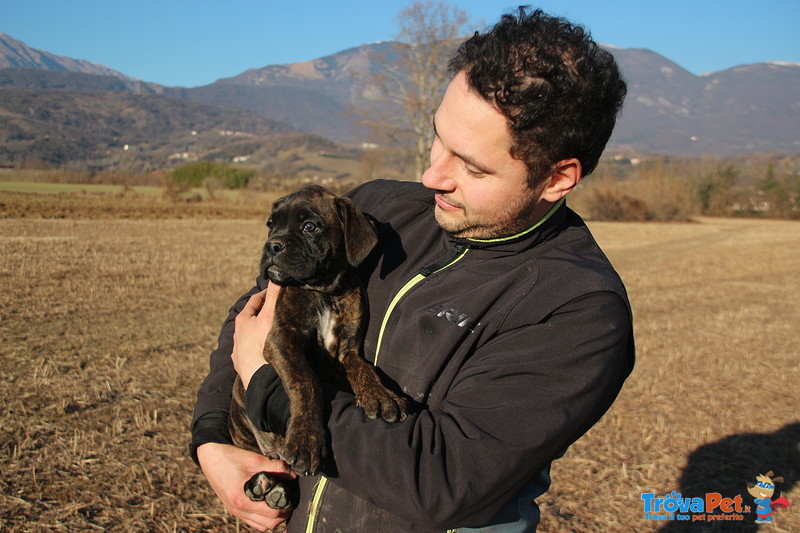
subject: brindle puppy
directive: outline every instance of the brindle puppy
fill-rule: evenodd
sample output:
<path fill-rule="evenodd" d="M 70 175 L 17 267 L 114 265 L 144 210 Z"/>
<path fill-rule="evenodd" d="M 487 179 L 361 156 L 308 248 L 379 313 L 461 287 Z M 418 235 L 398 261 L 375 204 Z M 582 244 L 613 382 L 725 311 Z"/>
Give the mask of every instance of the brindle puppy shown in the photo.
<path fill-rule="evenodd" d="M 245 390 L 240 380 L 236 380 L 229 424 L 234 442 L 237 446 L 283 460 L 297 473 L 302 475 L 317 474 L 325 455 L 326 436 L 322 421 L 321 381 L 333 382 L 352 391 L 367 416 L 393 422 L 405 419 L 407 411 L 406 401 L 383 387 L 373 367 L 362 356 L 366 300 L 356 268 L 366 257 L 378 241 L 373 226 L 348 199 L 336 196 L 322 187 L 309 186 L 276 201 L 267 225 L 271 229 L 260 260 L 261 275 L 282 286 L 277 300 L 273 326 L 267 338 L 264 353 L 265 360 L 274 367 L 288 395 L 290 416 L 285 437 L 258 430 L 247 417 L 244 407 Z M 245 485 L 245 491 L 252 500 L 264 500 L 276 510 L 293 507 L 297 488 L 265 473 L 255 474 Z"/>

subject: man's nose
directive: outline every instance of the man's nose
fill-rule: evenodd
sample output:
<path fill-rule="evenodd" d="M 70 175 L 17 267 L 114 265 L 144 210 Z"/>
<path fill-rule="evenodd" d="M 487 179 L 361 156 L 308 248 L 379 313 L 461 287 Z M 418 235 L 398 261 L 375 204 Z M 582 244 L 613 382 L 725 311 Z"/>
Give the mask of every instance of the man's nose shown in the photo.
<path fill-rule="evenodd" d="M 452 178 L 452 168 L 451 161 L 444 152 L 434 155 L 432 154 L 430 167 L 422 174 L 422 182 L 424 186 L 435 190 L 450 191 L 455 188 L 455 182 Z"/>

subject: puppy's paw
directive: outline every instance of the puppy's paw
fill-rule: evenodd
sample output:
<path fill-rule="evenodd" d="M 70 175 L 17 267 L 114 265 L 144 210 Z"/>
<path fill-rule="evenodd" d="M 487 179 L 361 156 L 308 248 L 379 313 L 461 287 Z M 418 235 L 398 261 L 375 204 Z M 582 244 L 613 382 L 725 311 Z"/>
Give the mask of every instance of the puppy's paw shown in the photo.
<path fill-rule="evenodd" d="M 266 472 L 261 472 L 252 476 L 244 485 L 244 492 L 252 501 L 263 501 L 271 508 L 277 510 L 286 510 L 294 508 L 299 500 L 299 492 L 296 481 L 292 480 L 280 480 Z"/>
<path fill-rule="evenodd" d="M 382 418 L 387 422 L 393 423 L 402 421 L 406 419 L 408 412 L 408 406 L 406 400 L 396 395 L 387 389 L 380 386 L 360 393 L 356 397 L 356 402 L 364 411 L 367 416 L 372 419 Z"/>
<path fill-rule="evenodd" d="M 299 475 L 316 475 L 322 466 L 322 462 L 326 455 L 326 444 L 325 431 L 321 424 L 313 423 L 305 425 L 292 423 L 291 418 L 284 442 L 282 455 L 285 462 Z"/>

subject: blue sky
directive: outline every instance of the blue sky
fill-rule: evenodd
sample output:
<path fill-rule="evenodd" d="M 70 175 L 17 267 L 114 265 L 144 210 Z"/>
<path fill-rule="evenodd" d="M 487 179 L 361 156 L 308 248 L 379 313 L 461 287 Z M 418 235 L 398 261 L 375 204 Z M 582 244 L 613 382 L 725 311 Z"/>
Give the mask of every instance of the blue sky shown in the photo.
<path fill-rule="evenodd" d="M 392 39 L 396 35 L 395 15 L 410 1 L 365 0 L 119 0 L 0 0 L 0 31 L 30 46 L 60 55 L 97 62 L 137 78 L 165 85 L 194 87 L 267 65 L 311 60 L 365 43 Z M 762 61 L 783 61 L 800 63 L 800 0 L 543 0 L 532 5 L 588 26 L 596 41 L 625 48 L 649 48 L 696 74 Z M 521 3 L 508 0 L 450 0 L 477 20 L 489 25 L 510 8 Z"/>

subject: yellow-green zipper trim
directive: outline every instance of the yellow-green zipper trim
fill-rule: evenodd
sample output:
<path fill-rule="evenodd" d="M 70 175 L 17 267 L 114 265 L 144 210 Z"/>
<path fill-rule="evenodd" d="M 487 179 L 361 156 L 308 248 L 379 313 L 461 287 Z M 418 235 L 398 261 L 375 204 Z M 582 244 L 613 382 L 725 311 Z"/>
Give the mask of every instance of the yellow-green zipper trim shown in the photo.
<path fill-rule="evenodd" d="M 565 197 L 557 201 L 539 221 L 529 228 L 521 232 L 511 236 L 492 239 L 488 239 L 468 238 L 467 240 L 480 243 L 497 243 L 516 239 L 525 235 L 535 230 L 547 221 L 558 209 L 565 201 Z"/>
<path fill-rule="evenodd" d="M 320 475 L 320 478 L 314 489 L 315 493 L 310 507 L 308 513 L 308 519 L 306 529 L 306 533 L 313 533 L 315 526 L 315 522 L 319 506 L 328 481 L 326 477 Z"/>
<path fill-rule="evenodd" d="M 421 274 L 417 274 L 404 285 L 391 301 L 384 316 L 379 333 L 374 363 L 376 367 L 378 363 L 378 358 L 382 344 L 383 335 L 389 318 L 400 299 L 408 293 L 412 288 L 427 277 Z M 451 262 L 432 273 L 439 272 L 453 265 L 465 256 L 470 247 L 467 245 Z"/>
<path fill-rule="evenodd" d="M 389 318 L 394 308 L 400 299 L 412 288 L 426 277 L 421 274 L 418 274 L 406 283 L 394 297 L 390 303 L 382 323 L 378 338 L 376 353 L 374 364 L 377 366 L 379 352 L 382 345 L 382 338 Z M 482 239 L 470 238 L 467 240 L 479 243 L 497 243 L 512 240 L 523 236 L 533 231 L 539 227 L 552 217 L 552 216 L 564 202 L 566 198 L 562 198 L 554 204 L 542 218 L 529 228 L 517 234 L 507 237 L 492 239 Z M 454 258 L 451 262 L 434 272 L 435 273 L 449 267 L 464 257 L 464 256 L 470 248 L 468 243 L 461 253 Z"/>
<path fill-rule="evenodd" d="M 408 291 L 426 277 L 421 274 L 417 274 L 402 287 L 391 301 L 384 316 L 379 334 L 375 360 L 374 364 L 377 365 L 378 355 L 380 349 L 384 331 L 388 322 L 388 318 L 399 301 Z M 328 481 L 326 477 L 320 475 L 320 479 L 314 490 L 314 495 L 308 513 L 308 519 L 306 527 L 306 533 L 313 533 L 320 503 Z M 455 258 L 446 265 L 434 272 L 435 273 L 449 267 L 464 257 L 469 248 L 468 244 Z"/>

